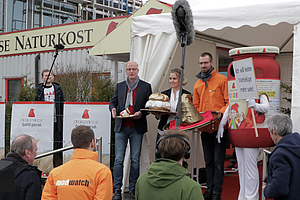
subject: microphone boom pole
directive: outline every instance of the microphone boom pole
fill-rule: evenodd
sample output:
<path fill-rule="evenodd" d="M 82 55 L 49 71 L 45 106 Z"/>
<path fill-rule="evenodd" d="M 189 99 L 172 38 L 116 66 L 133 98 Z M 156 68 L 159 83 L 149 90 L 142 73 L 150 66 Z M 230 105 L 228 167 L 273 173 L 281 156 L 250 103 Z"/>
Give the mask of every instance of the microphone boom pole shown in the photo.
<path fill-rule="evenodd" d="M 60 48 L 60 50 L 64 49 L 64 46 L 61 44 L 56 44 L 58 45 L 54 45 L 54 47 L 56 50 L 53 61 L 48 74 L 46 81 L 44 84 L 46 84 L 43 86 L 46 86 L 48 79 L 52 71 L 52 69 L 54 65 L 56 59 L 58 55 L 58 51 Z"/>
<path fill-rule="evenodd" d="M 194 29 L 192 12 L 188 3 L 187 0 L 177 0 L 173 6 L 172 7 L 172 18 L 173 22 L 179 42 L 181 43 L 182 51 L 181 75 L 180 79 L 180 83 L 179 96 L 177 106 L 177 113 L 175 117 L 176 121 L 175 125 L 175 129 L 179 129 L 181 120 L 182 106 L 182 85 L 183 81 L 185 64 L 185 60 L 186 46 L 190 45 L 194 40 Z"/>
<path fill-rule="evenodd" d="M 177 113 L 175 117 L 176 120 L 175 129 L 179 129 L 181 119 L 182 105 L 181 106 L 182 102 L 182 85 L 184 74 L 185 63 L 185 59 L 186 45 L 185 46 L 184 41 L 187 41 L 187 35 L 185 32 L 183 35 L 182 33 L 181 39 L 182 43 L 181 42 L 182 49 L 182 59 L 181 72 L 180 83 L 179 96 L 177 106 Z M 183 47 L 182 45 L 183 43 L 184 45 Z"/>

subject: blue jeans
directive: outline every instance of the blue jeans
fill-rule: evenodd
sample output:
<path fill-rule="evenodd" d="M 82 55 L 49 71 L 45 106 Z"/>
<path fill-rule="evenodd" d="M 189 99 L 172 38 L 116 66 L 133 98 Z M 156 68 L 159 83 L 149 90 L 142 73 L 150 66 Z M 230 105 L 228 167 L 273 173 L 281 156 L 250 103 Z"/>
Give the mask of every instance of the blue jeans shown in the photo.
<path fill-rule="evenodd" d="M 122 185 L 123 175 L 123 166 L 126 148 L 127 146 L 128 140 L 129 138 L 130 146 L 130 156 L 131 162 L 130 166 L 129 185 L 129 190 L 131 190 L 135 189 L 135 185 L 139 176 L 140 166 L 140 157 L 143 135 L 144 134 L 140 134 L 136 131 L 135 127 L 122 127 L 120 132 L 116 133 L 115 134 L 115 158 L 113 174 L 114 176 L 113 184 L 113 188 L 114 190 L 119 189 L 121 189 Z"/>
<path fill-rule="evenodd" d="M 210 193 L 217 194 L 221 195 L 224 176 L 224 161 L 226 152 L 225 139 L 227 135 L 226 135 L 224 131 L 224 136 L 225 137 L 221 138 L 221 143 L 218 143 L 217 139 L 216 138 L 217 131 L 216 131 L 212 133 L 205 132 L 201 133 L 202 144 L 204 153 L 204 157 L 206 165 L 207 181 L 207 187 L 206 191 Z"/>

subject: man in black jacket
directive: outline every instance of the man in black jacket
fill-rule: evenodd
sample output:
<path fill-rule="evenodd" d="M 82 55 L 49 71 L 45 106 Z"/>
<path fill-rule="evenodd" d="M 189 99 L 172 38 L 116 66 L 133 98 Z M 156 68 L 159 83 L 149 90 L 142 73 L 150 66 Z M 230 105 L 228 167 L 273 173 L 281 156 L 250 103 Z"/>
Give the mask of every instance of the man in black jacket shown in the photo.
<path fill-rule="evenodd" d="M 40 200 L 41 196 L 41 171 L 37 169 L 38 168 L 32 165 L 36 155 L 37 147 L 36 142 L 33 137 L 26 135 L 21 135 L 14 139 L 11 145 L 11 151 L 7 154 L 7 158 L 5 158 L 0 161 L 0 165 L 8 165 L 0 171 L 0 183 L 0 199 L 3 200 Z M 9 184 L 11 182 L 13 183 L 9 187 L 5 187 L 5 184 Z M 3 176 L 7 178 L 3 181 Z"/>
<path fill-rule="evenodd" d="M 64 98 L 63 91 L 61 87 L 58 83 L 53 82 L 53 77 L 49 70 L 48 69 L 44 69 L 41 74 L 42 76 L 43 83 L 38 84 L 37 87 L 37 91 L 35 99 L 35 101 L 50 101 L 55 103 L 54 129 L 54 143 L 53 150 L 58 149 L 63 147 L 63 126 L 62 122 L 63 114 L 63 106 Z M 62 164 L 63 162 L 62 152 L 54 154 L 53 161 L 53 167 L 56 167 Z"/>
<path fill-rule="evenodd" d="M 129 139 L 130 145 L 130 154 L 131 160 L 129 180 L 129 194 L 133 199 L 135 195 L 135 185 L 139 176 L 140 166 L 140 157 L 143 135 L 147 130 L 147 126 L 146 113 L 141 113 L 140 109 L 144 108 L 147 101 L 152 92 L 151 86 L 150 84 L 139 79 L 138 74 L 139 71 L 137 62 L 130 61 L 126 63 L 126 70 L 127 80 L 117 84 L 112 98 L 109 104 L 109 108 L 115 121 L 115 158 L 113 174 L 114 178 L 113 183 L 114 194 L 113 199 L 122 199 L 121 195 L 121 191 L 123 175 L 123 166 L 126 148 Z M 130 111 L 131 118 L 116 118 L 125 108 Z"/>

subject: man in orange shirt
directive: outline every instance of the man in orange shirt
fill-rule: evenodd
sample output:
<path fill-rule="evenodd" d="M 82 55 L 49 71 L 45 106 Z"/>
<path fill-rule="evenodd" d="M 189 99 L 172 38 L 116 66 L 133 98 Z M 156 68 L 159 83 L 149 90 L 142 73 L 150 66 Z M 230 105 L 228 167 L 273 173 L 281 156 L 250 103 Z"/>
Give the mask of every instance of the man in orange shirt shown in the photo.
<path fill-rule="evenodd" d="M 218 114 L 217 118 L 220 119 L 225 111 L 229 101 L 228 94 L 228 85 L 227 78 L 222 75 L 217 73 L 213 66 L 213 58 L 211 54 L 207 52 L 205 52 L 200 55 L 199 62 L 200 68 L 201 70 L 196 77 L 200 79 L 195 83 L 193 91 L 193 103 L 195 107 L 199 112 L 210 111 L 216 111 Z M 203 196 L 205 200 L 221 200 L 222 187 L 224 175 L 224 160 L 226 151 L 225 144 L 225 138 L 221 138 L 219 143 L 216 138 L 217 134 L 217 127 L 215 127 L 215 131 L 213 133 L 203 132 L 201 134 L 202 143 L 203 147 L 204 155 L 206 165 L 207 181 L 207 188 Z"/>
<path fill-rule="evenodd" d="M 110 169 L 106 166 L 98 162 L 97 163 L 98 154 L 96 152 L 96 146 L 94 132 L 89 126 L 78 126 L 72 130 L 71 141 L 75 149 L 72 155 L 71 161 L 68 162 L 52 170 L 49 175 L 42 196 L 42 200 L 50 199 L 52 200 L 59 199 L 63 200 L 68 199 L 101 200 L 105 200 L 112 199 L 113 188 L 112 185 L 112 177 Z"/>

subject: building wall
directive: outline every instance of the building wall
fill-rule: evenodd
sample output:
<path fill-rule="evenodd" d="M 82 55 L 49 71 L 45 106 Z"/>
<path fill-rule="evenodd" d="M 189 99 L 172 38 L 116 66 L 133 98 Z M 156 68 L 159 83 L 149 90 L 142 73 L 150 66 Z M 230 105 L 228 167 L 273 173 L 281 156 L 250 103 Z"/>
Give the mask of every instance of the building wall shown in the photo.
<path fill-rule="evenodd" d="M 108 72 L 113 76 L 112 64 L 112 60 L 105 60 L 103 56 L 90 56 L 88 53 L 89 49 L 77 49 L 64 51 L 59 52 L 52 71 L 54 72 L 54 74 L 62 71 L 67 68 L 71 68 L 72 70 L 81 69 L 88 69 L 95 72 Z M 0 102 L 4 102 L 6 93 L 6 82 L 5 82 L 7 78 L 20 78 L 27 77 L 28 80 L 33 83 L 35 82 L 35 59 L 38 54 L 23 54 L 23 55 L 0 57 L 0 77 L 2 77 L 0 84 Z M 41 71 L 44 69 L 50 69 L 54 58 L 55 52 L 46 52 L 44 53 L 40 53 L 38 78 L 38 82 L 42 82 L 41 75 Z M 117 72 L 118 82 L 124 81 L 126 77 L 125 70 L 125 62 L 118 62 L 118 68 Z"/>
<path fill-rule="evenodd" d="M 141 0 L 129 1 L 120 0 L 108 1 L 104 1 L 96 0 L 98 1 L 75 0 L 49 0 L 45 1 L 27 0 L 0 0 L 0 32 L 7 32 L 47 26 L 83 21 L 88 20 L 104 18 L 127 15 L 131 14 L 143 5 Z"/>
<path fill-rule="evenodd" d="M 27 77 L 28 80 L 33 83 L 35 82 L 35 57 L 39 54 L 27 54 L 23 55 L 4 57 L 0 57 L 0 75 L 2 78 L 0 84 L 0 96 L 2 96 L 1 101 L 5 101 L 6 88 L 6 84 L 5 82 L 7 78 L 18 78 Z M 60 72 L 64 68 L 70 67 L 73 69 L 82 69 L 87 68 L 93 71 L 110 72 L 110 61 L 104 60 L 102 56 L 88 56 L 88 49 L 79 49 L 77 50 L 63 51 L 59 53 L 53 67 L 53 72 Z M 44 69 L 50 69 L 53 61 L 55 52 L 46 52 L 44 53 L 40 53 L 39 68 L 39 75 L 38 73 L 39 82 L 42 82 L 40 73 Z"/>
<path fill-rule="evenodd" d="M 7 78 L 21 78 L 26 76 L 30 79 L 34 79 L 34 60 L 35 56 L 36 55 L 33 54 L 29 55 L 23 55 L 8 57 L 0 57 L 0 75 L 1 79 L 0 86 L 0 94 L 1 98 L 0 101 L 3 102 L 5 101 L 6 84 L 5 82 Z"/>
<path fill-rule="evenodd" d="M 102 20 L 95 20 L 78 23 L 73 23 L 61 26 L 55 26 L 5 33 L 0 35 L 0 77 L 2 78 L 0 84 L 0 101 L 4 102 L 6 100 L 7 86 L 6 82 L 7 78 L 20 78 L 27 77 L 30 82 L 35 83 L 35 59 L 37 55 L 40 55 L 38 73 L 38 82 L 41 82 L 40 73 L 43 69 L 51 67 L 55 53 L 54 45 L 59 43 L 65 46 L 64 50 L 60 51 L 54 64 L 53 72 L 60 72 L 64 68 L 70 67 L 71 69 L 87 68 L 92 71 L 111 72 L 111 61 L 103 59 L 103 56 L 89 56 L 90 47 L 94 46 L 96 43 L 112 31 L 113 31 L 116 26 L 126 19 L 126 17 L 118 17 Z M 74 40 L 77 42 L 72 43 L 68 43 L 68 37 L 69 35 L 69 41 Z M 83 36 L 83 40 L 78 37 L 78 35 Z M 76 41 L 75 38 L 71 36 L 76 36 Z"/>

